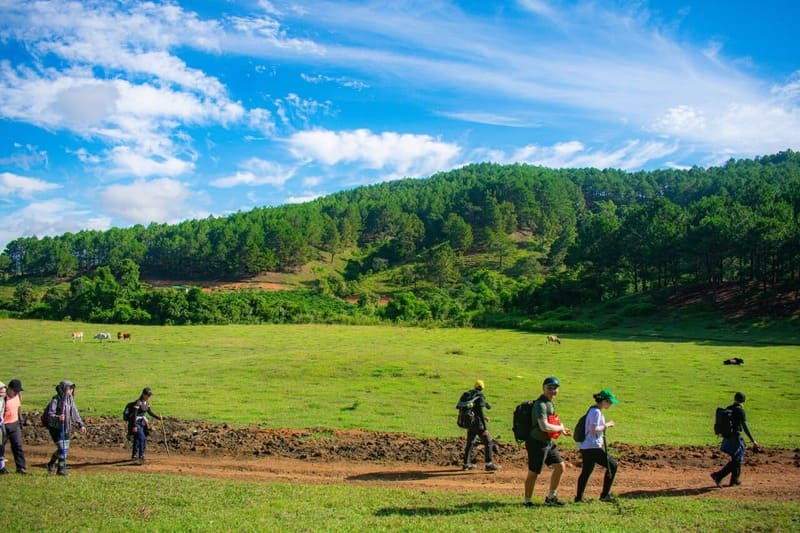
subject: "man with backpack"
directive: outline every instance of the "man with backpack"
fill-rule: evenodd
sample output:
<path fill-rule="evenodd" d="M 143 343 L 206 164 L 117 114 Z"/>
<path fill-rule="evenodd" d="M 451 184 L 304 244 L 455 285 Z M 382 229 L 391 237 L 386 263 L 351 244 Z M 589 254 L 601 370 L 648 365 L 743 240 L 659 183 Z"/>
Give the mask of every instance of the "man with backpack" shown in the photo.
<path fill-rule="evenodd" d="M 746 399 L 745 394 L 737 391 L 734 396 L 734 403 L 725 409 L 731 412 L 731 426 L 732 433 L 723 437 L 720 450 L 729 455 L 731 459 L 722 469 L 709 474 L 716 486 L 721 488 L 723 480 L 730 474 L 731 476 L 729 486 L 741 485 L 740 477 L 741 469 L 745 456 L 745 444 L 742 434 L 742 430 L 749 437 L 755 450 L 760 450 L 760 446 L 754 439 L 747 424 L 745 411 L 743 405 Z"/>
<path fill-rule="evenodd" d="M 126 407 L 128 423 L 128 434 L 132 437 L 133 443 L 131 460 L 138 461 L 142 465 L 145 461 L 145 452 L 147 435 L 149 434 L 149 422 L 147 416 L 148 414 L 162 421 L 163 417 L 154 413 L 150 408 L 149 400 L 153 393 L 149 387 L 145 387 L 142 392 L 139 398 Z"/>
<path fill-rule="evenodd" d="M 553 401 L 559 390 L 560 382 L 555 376 L 549 376 L 543 382 L 542 388 L 543 392 L 533 404 L 531 412 L 531 429 L 528 437 L 525 442 L 528 458 L 528 471 L 525 483 L 525 497 L 523 505 L 527 507 L 533 507 L 532 499 L 535 483 L 545 465 L 552 467 L 549 490 L 544 502 L 547 506 L 562 506 L 566 504 L 557 498 L 557 490 L 562 476 L 565 470 L 565 465 L 553 440 L 562 434 L 570 435 L 571 431 L 558 421 L 554 406 Z"/>
<path fill-rule="evenodd" d="M 493 441 L 487 427 L 490 418 L 484 414 L 484 409 L 491 410 L 491 406 L 486 400 L 484 396 L 484 382 L 481 380 L 477 380 L 473 389 L 462 395 L 468 397 L 465 401 L 473 403 L 471 409 L 474 415 L 472 419 L 471 423 L 467 429 L 467 438 L 463 463 L 463 469 L 468 470 L 476 468 L 476 464 L 471 459 L 476 440 L 480 437 L 485 447 L 485 470 L 490 472 L 498 470 L 499 466 L 493 462 Z"/>

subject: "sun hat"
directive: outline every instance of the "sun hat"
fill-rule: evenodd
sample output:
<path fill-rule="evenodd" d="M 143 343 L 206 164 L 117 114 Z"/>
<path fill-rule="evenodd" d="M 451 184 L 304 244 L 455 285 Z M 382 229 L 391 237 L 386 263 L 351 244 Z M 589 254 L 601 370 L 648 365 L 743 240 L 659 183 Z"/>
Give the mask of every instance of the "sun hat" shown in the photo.
<path fill-rule="evenodd" d="M 485 388 L 484 381 L 482 380 L 476 380 L 474 387 L 474 388 L 479 389 L 483 389 Z"/>
<path fill-rule="evenodd" d="M 610 402 L 612 404 L 617 404 L 618 400 L 610 389 L 603 389 L 595 395 L 595 400 L 600 401 L 605 400 Z"/>

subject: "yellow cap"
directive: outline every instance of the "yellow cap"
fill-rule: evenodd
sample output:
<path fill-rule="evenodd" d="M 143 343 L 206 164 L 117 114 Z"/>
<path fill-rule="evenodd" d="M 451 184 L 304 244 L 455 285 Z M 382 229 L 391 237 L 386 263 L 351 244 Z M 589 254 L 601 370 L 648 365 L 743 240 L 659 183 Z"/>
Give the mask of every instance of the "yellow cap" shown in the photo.
<path fill-rule="evenodd" d="M 485 388 L 484 383 L 482 380 L 477 380 L 475 383 L 474 388 L 478 388 L 483 389 Z"/>

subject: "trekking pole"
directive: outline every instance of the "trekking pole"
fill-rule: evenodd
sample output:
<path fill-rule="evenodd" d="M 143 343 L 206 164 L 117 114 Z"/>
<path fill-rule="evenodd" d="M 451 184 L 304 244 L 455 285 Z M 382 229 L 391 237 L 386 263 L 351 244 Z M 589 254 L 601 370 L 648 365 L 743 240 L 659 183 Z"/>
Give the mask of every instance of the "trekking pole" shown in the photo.
<path fill-rule="evenodd" d="M 60 436 L 60 443 L 61 449 L 63 453 L 63 462 L 64 460 L 63 468 L 64 476 L 68 475 L 67 474 L 67 458 L 68 450 L 66 438 L 66 418 L 61 421 Z"/>
<path fill-rule="evenodd" d="M 170 452 L 167 440 L 167 436 L 164 421 L 162 416 L 161 422 L 163 437 L 164 443 L 167 453 L 168 456 L 170 456 Z"/>

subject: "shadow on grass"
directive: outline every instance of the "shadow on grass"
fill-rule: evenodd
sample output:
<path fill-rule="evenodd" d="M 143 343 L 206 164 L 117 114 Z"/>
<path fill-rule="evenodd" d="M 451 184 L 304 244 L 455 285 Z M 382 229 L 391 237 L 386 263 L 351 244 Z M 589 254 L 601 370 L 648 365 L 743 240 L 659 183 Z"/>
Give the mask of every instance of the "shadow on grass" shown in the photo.
<path fill-rule="evenodd" d="M 67 469 L 80 469 L 86 467 L 102 466 L 117 465 L 123 465 L 123 466 L 132 464 L 130 459 L 121 459 L 117 460 L 100 462 L 73 462 L 67 461 Z M 42 467 L 46 468 L 47 464 L 43 462 Z"/>
<path fill-rule="evenodd" d="M 452 506 L 440 507 L 388 507 L 377 510 L 375 516 L 447 516 L 472 513 L 480 511 L 484 512 L 502 508 L 513 507 L 517 507 L 522 508 L 521 504 L 506 503 L 491 501 L 476 502 Z"/>
<path fill-rule="evenodd" d="M 374 472 L 350 476 L 346 479 L 353 481 L 406 481 L 423 480 L 431 478 L 447 476 L 476 475 L 476 471 L 465 471 L 460 468 L 458 469 L 430 470 L 425 470 L 398 472 L 394 471 L 390 472 Z M 487 472 L 487 476 L 493 474 Z"/>
<path fill-rule="evenodd" d="M 633 499 L 639 499 L 663 497 L 675 497 L 696 496 L 719 490 L 718 488 L 709 486 L 711 487 L 693 488 L 677 488 L 667 489 L 630 491 L 625 493 L 620 493 L 621 497 Z"/>

